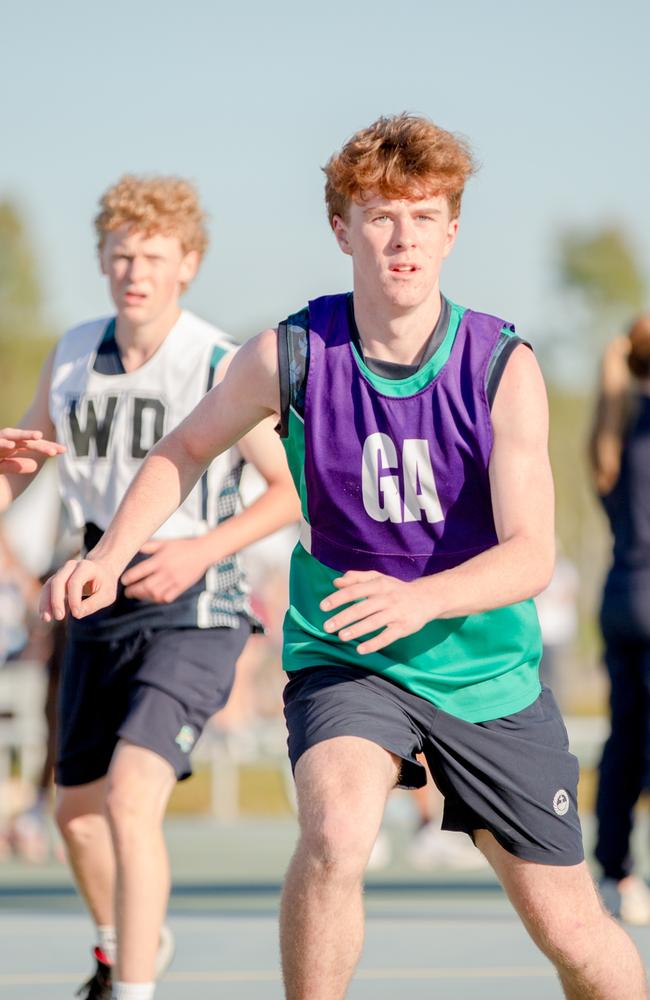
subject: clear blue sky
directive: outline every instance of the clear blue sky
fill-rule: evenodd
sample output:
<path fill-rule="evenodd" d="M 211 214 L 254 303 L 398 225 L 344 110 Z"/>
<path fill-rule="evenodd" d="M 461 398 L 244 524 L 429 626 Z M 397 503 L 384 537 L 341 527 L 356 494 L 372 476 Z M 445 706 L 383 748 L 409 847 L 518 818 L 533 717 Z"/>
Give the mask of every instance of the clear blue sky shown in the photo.
<path fill-rule="evenodd" d="M 212 247 L 186 305 L 241 337 L 274 322 L 312 296 L 349 287 L 349 263 L 336 248 L 323 214 L 321 165 L 350 134 L 382 114 L 408 110 L 426 114 L 440 125 L 468 136 L 483 167 L 466 192 L 458 244 L 446 268 L 443 289 L 456 301 L 511 318 L 522 332 L 539 339 L 561 306 L 553 271 L 556 237 L 567 227 L 617 221 L 628 231 L 650 278 L 650 132 L 648 128 L 650 4 L 645 0 L 598 4 L 585 0 L 539 3 L 468 0 L 399 3 L 383 0 L 240 2 L 237 7 L 210 0 L 170 4 L 164 0 L 115 0 L 108 4 L 61 0 L 58 4 L 24 1 L 3 14 L 0 197 L 15 197 L 24 210 L 38 254 L 49 317 L 59 329 L 110 309 L 96 266 L 91 221 L 100 192 L 124 171 L 179 173 L 195 180 L 212 218 Z"/>

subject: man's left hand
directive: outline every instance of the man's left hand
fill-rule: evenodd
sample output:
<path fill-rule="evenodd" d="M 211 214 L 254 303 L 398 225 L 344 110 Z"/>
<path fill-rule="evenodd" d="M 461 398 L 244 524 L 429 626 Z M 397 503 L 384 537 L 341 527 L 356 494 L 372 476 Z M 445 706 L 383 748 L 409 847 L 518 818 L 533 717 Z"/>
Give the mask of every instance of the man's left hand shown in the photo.
<path fill-rule="evenodd" d="M 354 602 L 351 606 L 324 621 L 324 630 L 330 633 L 338 633 L 340 639 L 348 641 L 381 629 L 379 634 L 357 646 L 357 651 L 361 654 L 373 653 L 395 641 L 416 632 L 431 619 L 431 603 L 425 596 L 420 585 L 421 581 L 406 582 L 374 571 L 363 572 L 349 571 L 333 581 L 337 591 L 325 598 L 320 605 L 320 609 L 327 612 Z"/>
<path fill-rule="evenodd" d="M 195 538 L 150 541 L 140 550 L 149 557 L 126 571 L 121 578 L 126 597 L 151 601 L 157 603 L 170 603 L 202 577 L 210 564 L 206 562 L 205 549 L 205 542 L 200 536 Z"/>

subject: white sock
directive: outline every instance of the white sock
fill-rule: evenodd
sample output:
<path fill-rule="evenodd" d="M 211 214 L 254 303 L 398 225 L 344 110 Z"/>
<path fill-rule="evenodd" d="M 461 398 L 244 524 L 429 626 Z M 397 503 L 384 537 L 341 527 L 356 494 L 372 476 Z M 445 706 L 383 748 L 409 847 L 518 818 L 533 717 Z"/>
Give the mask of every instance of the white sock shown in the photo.
<path fill-rule="evenodd" d="M 98 938 L 98 946 L 106 956 L 110 964 L 114 964 L 116 959 L 117 943 L 115 926 L 107 925 L 97 926 Z"/>
<path fill-rule="evenodd" d="M 155 982 L 143 983 L 134 983 L 118 982 L 113 984 L 113 1000 L 151 1000 L 154 996 Z"/>

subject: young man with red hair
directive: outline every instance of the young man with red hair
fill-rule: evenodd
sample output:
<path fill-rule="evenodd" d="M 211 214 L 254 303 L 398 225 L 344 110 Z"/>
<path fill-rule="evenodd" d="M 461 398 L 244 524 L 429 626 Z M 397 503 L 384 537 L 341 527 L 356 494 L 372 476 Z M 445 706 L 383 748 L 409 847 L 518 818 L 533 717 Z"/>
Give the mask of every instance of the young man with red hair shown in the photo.
<path fill-rule="evenodd" d="M 147 1000 L 154 995 L 154 979 L 171 957 L 171 936 L 163 924 L 171 878 L 161 823 L 175 782 L 191 775 L 190 753 L 207 719 L 226 703 L 233 683 L 236 662 L 255 623 L 237 551 L 299 516 L 297 498 L 273 423 L 265 420 L 205 469 L 197 486 L 157 532 L 149 535 L 120 579 L 118 599 L 107 612 L 67 623 L 67 642 L 61 681 L 59 742 L 56 766 L 57 816 L 76 881 L 97 928 L 96 970 L 80 992 L 88 1000 Z M 116 314 L 75 327 L 62 337 L 46 364 L 34 400 L 18 431 L 0 432 L 0 506 L 3 510 L 29 483 L 47 455 L 66 451 L 59 459 L 59 487 L 73 527 L 83 533 L 86 550 L 96 545 L 150 447 L 183 419 L 225 374 L 235 346 L 220 330 L 180 307 L 179 296 L 195 277 L 207 245 L 205 218 L 194 187 L 181 178 L 124 176 L 104 193 L 96 223 L 100 264 L 109 284 Z M 241 510 L 238 487 L 245 461 L 254 464 L 269 488 L 245 510 Z"/>
<path fill-rule="evenodd" d="M 495 869 L 533 939 L 555 965 L 568 998 L 646 997 L 644 972 L 632 942 L 604 911 L 585 865 L 576 806 L 577 762 L 568 752 L 564 726 L 550 692 L 539 687 L 541 643 L 532 597 L 548 584 L 554 560 L 553 489 L 547 450 L 547 406 L 543 380 L 532 352 L 506 321 L 453 304 L 440 294 L 439 272 L 456 239 L 462 190 L 473 166 L 466 144 L 423 118 L 402 115 L 379 120 L 354 136 L 326 166 L 328 215 L 339 246 L 353 260 L 353 294 L 325 296 L 244 345 L 221 385 L 149 455 L 103 541 L 77 566 L 72 562 L 55 577 L 42 597 L 45 617 L 61 618 L 67 601 L 73 614 L 80 617 L 112 602 L 117 578 L 137 547 L 181 501 L 211 459 L 268 415 L 278 416 L 291 470 L 302 500 L 302 530 L 292 561 L 290 607 L 285 622 L 286 716 L 299 805 L 300 839 L 287 876 L 281 914 L 282 958 L 287 1000 L 339 1000 L 344 997 L 361 950 L 363 935 L 362 876 L 392 787 L 423 784 L 422 751 L 445 798 L 444 827 L 467 832 Z"/>

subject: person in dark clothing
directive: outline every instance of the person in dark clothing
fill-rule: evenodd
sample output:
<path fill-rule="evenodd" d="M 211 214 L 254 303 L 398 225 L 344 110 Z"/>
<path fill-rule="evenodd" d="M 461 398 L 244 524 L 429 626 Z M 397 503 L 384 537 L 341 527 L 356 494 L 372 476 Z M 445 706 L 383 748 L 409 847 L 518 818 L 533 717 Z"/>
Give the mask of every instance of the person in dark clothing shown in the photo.
<path fill-rule="evenodd" d="M 591 460 L 596 488 L 608 518 L 613 538 L 613 559 L 604 587 L 600 621 L 604 642 L 604 657 L 611 684 L 611 732 L 602 756 L 597 804 L 598 837 L 595 854 L 603 873 L 601 889 L 605 901 L 614 914 L 631 923 L 650 923 L 650 889 L 634 871 L 630 848 L 634 806 L 643 790 L 650 787 L 650 313 L 637 319 L 626 336 L 615 339 L 605 354 L 598 402 L 591 442 Z"/>

